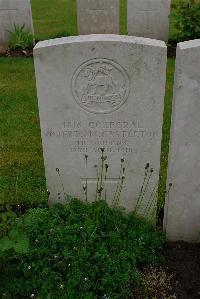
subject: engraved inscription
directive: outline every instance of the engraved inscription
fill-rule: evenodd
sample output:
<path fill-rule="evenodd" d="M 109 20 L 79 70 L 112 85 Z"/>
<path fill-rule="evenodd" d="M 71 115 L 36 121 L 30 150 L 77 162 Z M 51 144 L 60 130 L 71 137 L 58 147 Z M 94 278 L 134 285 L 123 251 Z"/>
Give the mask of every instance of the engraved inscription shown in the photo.
<path fill-rule="evenodd" d="M 133 116 L 132 120 L 104 121 L 95 121 L 81 122 L 80 120 L 68 119 L 61 123 L 60 128 L 49 128 L 44 132 L 45 137 L 50 138 L 62 139 L 67 141 L 68 145 L 68 150 L 72 153 L 78 152 L 81 153 L 87 153 L 91 152 L 97 153 L 101 147 L 105 147 L 105 152 L 110 153 L 135 154 L 144 153 L 149 153 L 148 144 L 153 142 L 159 137 L 159 132 L 150 128 L 145 128 L 142 123 L 138 119 Z M 141 147 L 141 141 L 143 144 L 142 148 L 138 147 L 138 142 Z"/>
<path fill-rule="evenodd" d="M 72 92 L 75 99 L 80 106 L 84 109 L 90 112 L 95 113 L 109 113 L 118 109 L 124 104 L 128 97 L 130 88 L 130 84 L 128 76 L 125 70 L 117 63 L 107 59 L 93 59 L 83 64 L 76 70 L 72 79 Z"/>

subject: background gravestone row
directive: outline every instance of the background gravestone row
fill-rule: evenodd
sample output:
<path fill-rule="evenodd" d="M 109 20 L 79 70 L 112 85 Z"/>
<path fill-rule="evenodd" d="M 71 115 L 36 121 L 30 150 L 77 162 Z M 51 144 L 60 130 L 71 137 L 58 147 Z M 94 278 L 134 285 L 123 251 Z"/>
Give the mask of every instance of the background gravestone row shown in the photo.
<path fill-rule="evenodd" d="M 127 27 L 129 35 L 147 37 L 167 41 L 168 37 L 168 29 L 169 25 L 168 18 L 170 11 L 170 6 L 171 0 L 127 0 Z M 120 0 L 77 0 L 77 14 L 78 32 L 80 35 L 85 34 L 119 34 L 120 6 Z M 6 45 L 9 41 L 9 31 L 14 31 L 14 25 L 20 26 L 25 25 L 25 29 L 33 33 L 33 25 L 30 0 L 0 0 L 0 45 Z"/>
<path fill-rule="evenodd" d="M 128 35 L 145 37 L 168 41 L 168 33 L 169 23 L 168 19 L 170 11 L 171 0 L 127 0 L 127 25 Z M 110 33 L 119 34 L 120 2 L 119 0 L 102 1 L 98 0 L 77 0 L 78 28 L 79 34 L 97 34 Z"/>

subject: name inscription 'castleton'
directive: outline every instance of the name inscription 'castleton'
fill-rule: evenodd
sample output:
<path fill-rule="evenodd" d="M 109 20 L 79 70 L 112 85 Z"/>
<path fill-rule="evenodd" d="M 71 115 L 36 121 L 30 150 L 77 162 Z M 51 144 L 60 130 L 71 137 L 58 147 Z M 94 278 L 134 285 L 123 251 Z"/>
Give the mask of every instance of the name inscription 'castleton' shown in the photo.
<path fill-rule="evenodd" d="M 125 70 L 117 63 L 113 61 L 106 59 L 93 59 L 81 65 L 75 72 L 72 79 L 72 92 L 75 99 L 78 104 L 84 109 L 90 112 L 95 113 L 109 113 L 118 109 L 124 104 L 128 97 L 130 88 L 130 84 L 128 76 Z"/>

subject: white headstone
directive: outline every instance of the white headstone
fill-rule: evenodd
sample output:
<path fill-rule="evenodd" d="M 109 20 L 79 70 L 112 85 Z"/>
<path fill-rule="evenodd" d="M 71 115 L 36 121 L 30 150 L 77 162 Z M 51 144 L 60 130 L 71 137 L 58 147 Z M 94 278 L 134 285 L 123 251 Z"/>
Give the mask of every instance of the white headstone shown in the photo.
<path fill-rule="evenodd" d="M 20 26 L 25 25 L 24 28 L 29 31 L 33 33 L 33 27 L 32 16 L 30 0 L 0 0 L 0 45 L 6 45 L 9 41 L 9 31 L 13 31 L 14 29 L 14 25 L 16 25 Z"/>
<path fill-rule="evenodd" d="M 47 183 L 47 187 L 50 192 L 50 201 L 62 201 L 65 193 L 84 199 L 83 187 L 87 180 L 88 188 L 88 198 L 91 202 L 95 197 L 97 179 L 95 165 L 101 153 L 100 148 L 105 148 L 105 152 L 109 166 L 106 184 L 107 200 L 111 201 L 118 182 L 121 158 L 124 157 L 125 173 L 126 177 L 122 192 L 120 204 L 129 210 L 133 209 L 139 194 L 144 177 L 144 169 L 148 161 L 155 171 L 150 182 L 153 186 L 157 183 L 159 171 L 163 108 L 165 88 L 166 58 L 166 47 L 164 42 L 154 40 L 114 35 L 87 35 L 39 42 L 34 49 L 35 66 L 43 146 Z M 88 155 L 87 164 L 84 156 Z M 59 169 L 59 174 L 55 169 Z"/>
<path fill-rule="evenodd" d="M 78 27 L 78 31 L 80 35 L 85 34 L 119 34 L 119 17 L 120 5 L 119 0 L 77 0 L 77 9 Z"/>
<path fill-rule="evenodd" d="M 171 0 L 128 0 L 127 5 L 127 27 L 129 35 L 138 36 L 162 40 L 167 41 L 168 39 L 168 31 L 169 23 L 168 19 L 170 12 L 170 8 Z"/>
<path fill-rule="evenodd" d="M 200 40 L 195 40 L 178 44 L 177 51 L 176 69 L 174 93 L 174 97 L 172 123 L 170 148 L 168 178 L 168 182 L 173 184 L 165 209 L 165 220 L 164 222 L 168 239 L 174 241 L 178 240 L 191 241 L 195 241 L 200 240 L 200 76 L 199 72 L 200 68 Z"/>

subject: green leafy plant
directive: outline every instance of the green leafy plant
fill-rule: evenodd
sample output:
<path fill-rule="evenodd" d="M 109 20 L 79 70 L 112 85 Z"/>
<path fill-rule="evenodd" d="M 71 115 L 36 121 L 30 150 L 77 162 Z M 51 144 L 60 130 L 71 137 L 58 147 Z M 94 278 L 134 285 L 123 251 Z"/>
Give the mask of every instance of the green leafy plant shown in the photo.
<path fill-rule="evenodd" d="M 17 253 L 26 253 L 28 249 L 29 245 L 29 238 L 21 231 L 16 227 L 12 227 L 9 231 L 7 236 L 4 236 L 4 237 L 0 239 L 0 252 L 5 252 L 11 249 L 12 249 Z"/>
<path fill-rule="evenodd" d="M 19 49 L 24 50 L 34 45 L 34 35 L 29 31 L 25 30 L 25 25 L 22 26 L 14 25 L 14 27 L 13 31 L 9 31 L 10 34 L 9 39 L 9 47 L 13 50 Z"/>
<path fill-rule="evenodd" d="M 29 244 L 29 240 L 19 227 L 15 227 L 11 225 L 16 221 L 17 217 L 17 213 L 13 210 L 11 205 L 7 199 L 5 198 L 4 193 L 0 193 L 0 255 L 2 255 L 8 251 L 9 250 L 13 249 L 15 252 L 22 253 L 26 252 L 28 248 Z"/>
<path fill-rule="evenodd" d="M 0 193 L 0 238 L 6 234 L 11 224 L 17 217 L 17 215 L 13 210 L 8 199 L 6 198 L 4 192 Z"/>
<path fill-rule="evenodd" d="M 200 0 L 185 0 L 187 1 L 179 2 L 177 5 L 176 9 L 174 13 L 174 24 L 177 31 L 175 38 L 178 40 L 176 41 L 182 41 L 187 40 L 196 39 L 200 38 Z"/>
<path fill-rule="evenodd" d="M 0 274 L 1 285 L 0 290 L 0 295 L 6 294 L 12 298 L 52 298 L 64 298 L 68 299 L 83 298 L 133 298 L 129 292 L 129 286 L 133 285 L 142 293 L 145 286 L 140 270 L 145 266 L 159 264 L 163 259 L 162 251 L 165 239 L 162 233 L 148 222 L 132 213 L 128 215 L 118 208 L 110 208 L 105 201 L 100 200 L 93 203 L 84 203 L 77 200 L 70 200 L 64 205 L 57 204 L 51 208 L 41 208 L 33 209 L 17 220 L 14 225 L 15 229 L 23 227 L 23 232 L 31 242 L 27 252 L 17 252 L 9 251 L 9 257 L 4 262 L 4 266 Z"/>

